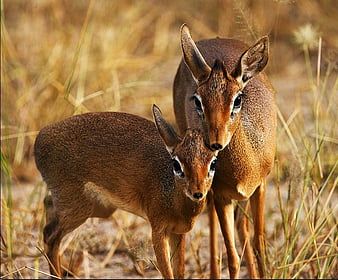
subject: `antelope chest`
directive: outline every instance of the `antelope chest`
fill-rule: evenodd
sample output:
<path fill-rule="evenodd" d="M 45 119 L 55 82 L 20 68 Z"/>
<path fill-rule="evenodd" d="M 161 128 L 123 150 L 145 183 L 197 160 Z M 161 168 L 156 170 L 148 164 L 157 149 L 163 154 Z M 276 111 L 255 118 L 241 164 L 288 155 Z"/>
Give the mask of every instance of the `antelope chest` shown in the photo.
<path fill-rule="evenodd" d="M 247 200 L 253 193 L 256 189 L 262 182 L 262 178 L 259 172 L 253 170 L 252 172 L 247 172 L 242 169 L 235 170 L 230 168 L 225 168 L 221 170 L 216 170 L 216 172 L 212 187 L 213 191 L 216 196 L 222 196 L 230 199 L 241 200 Z"/>
<path fill-rule="evenodd" d="M 205 204 L 204 202 L 200 203 L 190 202 L 183 204 L 185 207 L 179 211 L 175 213 L 175 211 L 171 212 L 174 214 L 170 216 L 170 217 L 168 221 L 168 226 L 171 232 L 173 232 L 179 234 L 187 233 L 187 232 L 191 231 L 195 223 L 198 216 L 202 211 Z"/>
<path fill-rule="evenodd" d="M 170 226 L 170 231 L 175 233 L 177 234 L 181 234 L 186 233 L 192 230 L 193 227 L 196 220 L 196 217 L 192 217 L 191 219 L 190 217 L 188 218 L 182 219 L 182 218 L 171 221 Z"/>

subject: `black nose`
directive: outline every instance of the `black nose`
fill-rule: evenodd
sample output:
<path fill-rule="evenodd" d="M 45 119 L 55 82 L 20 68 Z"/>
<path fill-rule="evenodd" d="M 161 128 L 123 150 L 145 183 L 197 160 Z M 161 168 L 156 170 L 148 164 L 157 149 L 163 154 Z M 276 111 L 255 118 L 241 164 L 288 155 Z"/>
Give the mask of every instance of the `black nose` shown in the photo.
<path fill-rule="evenodd" d="M 203 194 L 201 193 L 195 193 L 194 192 L 193 197 L 198 200 L 202 198 L 203 196 Z"/>
<path fill-rule="evenodd" d="M 218 143 L 215 143 L 211 145 L 211 148 L 214 150 L 221 150 L 222 149 L 222 145 Z"/>

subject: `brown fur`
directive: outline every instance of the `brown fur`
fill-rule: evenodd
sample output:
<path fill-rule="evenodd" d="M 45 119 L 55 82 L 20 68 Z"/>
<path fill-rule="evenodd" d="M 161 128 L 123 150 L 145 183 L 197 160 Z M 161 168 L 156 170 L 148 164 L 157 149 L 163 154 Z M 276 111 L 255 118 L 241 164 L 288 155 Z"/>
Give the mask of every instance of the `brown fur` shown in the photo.
<path fill-rule="evenodd" d="M 211 161 L 215 154 L 205 146 L 201 133 L 197 130 L 188 130 L 182 140 L 163 118 L 158 108 L 154 105 L 153 110 L 156 126 L 150 121 L 131 114 L 111 112 L 90 113 L 74 116 L 41 129 L 35 143 L 35 156 L 36 164 L 51 193 L 52 200 L 48 204 L 52 209 L 47 210 L 47 224 L 44 229 L 45 250 L 50 262 L 50 272 L 61 277 L 62 275 L 58 253 L 60 242 L 64 236 L 82 224 L 90 217 L 108 217 L 118 208 L 131 212 L 148 220 L 152 229 L 152 240 L 159 268 L 164 278 L 184 278 L 184 243 L 185 233 L 191 230 L 198 215 L 204 208 L 207 193 L 211 186 L 212 178 L 208 172 Z M 182 164 L 185 176 L 182 180 L 173 174 L 172 157 L 177 156 Z M 170 264 L 169 244 L 172 254 L 173 270 Z M 163 143 L 172 150 L 171 157 Z"/>
<path fill-rule="evenodd" d="M 255 252 L 257 257 L 260 276 L 264 278 L 264 202 L 266 182 L 266 177 L 271 170 L 274 158 L 276 135 L 276 108 L 273 91 L 267 77 L 262 71 L 268 61 L 268 45 L 267 36 L 263 38 L 250 48 L 240 41 L 231 39 L 222 39 L 218 38 L 200 41 L 195 44 L 192 40 L 187 26 L 183 25 L 181 29 L 181 38 L 184 60 L 179 64 L 174 83 L 174 107 L 175 115 L 180 131 L 184 132 L 188 127 L 202 129 L 205 133 L 206 142 L 212 149 L 221 149 L 212 188 L 213 192 L 213 200 L 221 227 L 228 255 L 230 278 L 237 278 L 239 274 L 239 258 L 235 248 L 234 233 L 234 212 L 232 200 L 250 200 L 253 215 L 255 232 L 254 241 Z M 245 258 L 250 271 L 251 278 L 256 278 L 257 274 L 252 255 L 247 222 L 244 214 L 238 215 L 238 230 L 242 243 L 246 243 Z M 211 278 L 220 278 L 219 269 L 216 263 L 217 256 L 215 252 L 216 237 L 214 221 L 210 221 L 211 227 Z M 241 111 L 235 113 L 231 112 L 231 107 L 240 90 L 242 93 Z M 193 96 L 196 92 L 200 98 L 204 108 L 204 116 L 198 114 Z M 210 214 L 210 219 L 214 219 L 215 215 Z"/>

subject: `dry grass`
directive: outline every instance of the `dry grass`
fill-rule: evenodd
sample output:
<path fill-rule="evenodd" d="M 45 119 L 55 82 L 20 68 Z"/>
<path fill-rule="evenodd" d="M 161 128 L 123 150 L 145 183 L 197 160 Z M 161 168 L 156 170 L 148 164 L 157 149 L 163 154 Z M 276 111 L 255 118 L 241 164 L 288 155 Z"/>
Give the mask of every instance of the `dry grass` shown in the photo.
<path fill-rule="evenodd" d="M 1 266 L 1 278 L 45 278 L 48 271 L 47 263 L 38 249 L 42 246 L 43 204 L 46 189 L 35 167 L 32 155 L 32 146 L 39 130 L 45 125 L 78 113 L 109 110 L 125 111 L 151 118 L 151 104 L 156 103 L 162 110 L 166 118 L 174 122 L 172 103 L 172 83 L 181 55 L 179 43 L 179 27 L 184 22 L 188 23 L 196 40 L 214 36 L 233 37 L 252 43 L 259 36 L 269 34 L 271 42 L 271 57 L 267 71 L 275 88 L 279 110 L 278 139 L 275 169 L 271 174 L 266 203 L 266 230 L 268 266 L 267 275 L 272 278 L 337 278 L 338 272 L 337 190 L 338 138 L 337 126 L 338 82 L 337 77 L 338 57 L 337 0 L 322 1 L 302 0 L 295 1 L 243 0 L 131 1 L 89 1 L 43 0 L 37 1 L 1 0 Z M 80 250 L 85 258 L 78 276 L 96 278 L 155 278 L 161 276 L 155 269 L 149 234 L 150 227 L 141 219 L 124 212 L 118 212 L 109 220 L 91 219 L 63 242 L 64 255 Z M 186 278 L 208 278 L 208 236 L 206 215 L 202 214 L 195 227 L 188 236 L 186 252 L 187 266 Z M 223 277 L 228 277 L 226 255 L 221 238 Z M 240 276 L 247 276 L 244 266 Z"/>

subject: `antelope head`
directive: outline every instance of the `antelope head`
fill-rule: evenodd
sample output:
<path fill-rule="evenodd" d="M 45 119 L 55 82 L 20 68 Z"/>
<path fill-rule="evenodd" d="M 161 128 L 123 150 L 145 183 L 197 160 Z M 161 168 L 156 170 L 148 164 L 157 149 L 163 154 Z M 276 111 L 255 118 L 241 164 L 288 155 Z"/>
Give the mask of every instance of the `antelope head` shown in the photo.
<path fill-rule="evenodd" d="M 208 65 L 197 47 L 190 34 L 189 27 L 185 24 L 181 28 L 181 43 L 184 61 L 191 73 L 197 85 L 197 89 L 192 98 L 195 104 L 195 107 L 202 121 L 208 135 L 207 140 L 211 149 L 216 150 L 222 150 L 228 145 L 240 121 L 240 117 L 241 111 L 245 98 L 243 91 L 249 80 L 264 69 L 268 60 L 268 36 L 262 38 L 242 54 L 233 72 L 229 73 L 223 61 L 216 59 L 212 66 Z"/>

